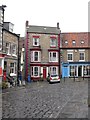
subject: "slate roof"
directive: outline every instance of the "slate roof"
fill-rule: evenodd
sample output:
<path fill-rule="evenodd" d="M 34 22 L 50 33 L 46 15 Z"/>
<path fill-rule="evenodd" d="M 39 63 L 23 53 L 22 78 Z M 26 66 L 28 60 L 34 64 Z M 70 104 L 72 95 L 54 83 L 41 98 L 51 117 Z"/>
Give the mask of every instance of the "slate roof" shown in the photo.
<path fill-rule="evenodd" d="M 45 26 L 41 26 L 29 25 L 28 32 L 35 33 L 44 33 L 48 34 L 46 33 L 51 34 L 59 34 L 60 33 L 60 29 L 57 29 L 57 27 L 51 27 Z"/>

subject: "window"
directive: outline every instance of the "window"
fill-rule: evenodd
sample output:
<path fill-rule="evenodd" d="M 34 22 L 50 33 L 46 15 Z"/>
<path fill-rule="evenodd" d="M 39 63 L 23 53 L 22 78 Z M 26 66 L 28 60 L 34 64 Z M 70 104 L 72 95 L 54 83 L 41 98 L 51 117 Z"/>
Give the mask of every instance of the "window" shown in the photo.
<path fill-rule="evenodd" d="M 68 41 L 66 39 L 65 41 L 65 45 L 67 46 L 68 45 Z"/>
<path fill-rule="evenodd" d="M 12 73 L 16 74 L 16 62 L 14 63 L 10 63 L 10 73 Z"/>
<path fill-rule="evenodd" d="M 39 38 L 33 38 L 33 46 L 39 46 Z"/>
<path fill-rule="evenodd" d="M 39 67 L 37 66 L 35 66 L 31 68 L 31 73 L 32 77 L 39 77 Z"/>
<path fill-rule="evenodd" d="M 74 76 L 75 70 L 74 66 L 70 66 L 70 76 Z"/>
<path fill-rule="evenodd" d="M 55 38 L 51 38 L 50 43 L 51 48 L 52 47 L 56 47 L 57 46 L 57 42 Z"/>
<path fill-rule="evenodd" d="M 53 67 L 55 66 L 51 67 L 50 68 L 50 74 L 52 75 L 57 74 L 58 76 L 58 67 Z"/>
<path fill-rule="evenodd" d="M 76 41 L 74 40 L 72 40 L 72 45 L 75 46 L 76 45 Z"/>
<path fill-rule="evenodd" d="M 10 54 L 10 43 L 6 43 L 6 53 L 9 54 Z"/>
<path fill-rule="evenodd" d="M 12 54 L 15 55 L 16 55 L 16 45 L 12 45 Z"/>
<path fill-rule="evenodd" d="M 58 62 L 58 52 L 49 52 L 49 62 Z"/>
<path fill-rule="evenodd" d="M 67 60 L 69 61 L 73 61 L 73 53 L 68 53 L 67 56 Z"/>
<path fill-rule="evenodd" d="M 81 44 L 84 44 L 84 40 L 81 40 Z"/>
<path fill-rule="evenodd" d="M 80 59 L 78 60 L 85 60 L 85 54 L 86 53 L 82 52 L 80 54 Z"/>
<path fill-rule="evenodd" d="M 34 52 L 34 61 L 38 61 L 38 52 Z"/>
<path fill-rule="evenodd" d="M 39 51 L 31 51 L 31 62 L 40 62 L 41 60 L 41 52 Z"/>

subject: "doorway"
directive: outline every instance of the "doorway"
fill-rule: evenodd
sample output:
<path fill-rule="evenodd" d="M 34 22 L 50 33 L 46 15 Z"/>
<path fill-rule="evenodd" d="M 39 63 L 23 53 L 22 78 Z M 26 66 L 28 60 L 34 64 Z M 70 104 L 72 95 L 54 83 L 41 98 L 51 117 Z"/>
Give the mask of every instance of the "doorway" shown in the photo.
<path fill-rule="evenodd" d="M 46 67 L 43 67 L 43 78 L 46 79 Z"/>
<path fill-rule="evenodd" d="M 78 76 L 82 76 L 82 66 L 79 66 L 78 69 Z"/>

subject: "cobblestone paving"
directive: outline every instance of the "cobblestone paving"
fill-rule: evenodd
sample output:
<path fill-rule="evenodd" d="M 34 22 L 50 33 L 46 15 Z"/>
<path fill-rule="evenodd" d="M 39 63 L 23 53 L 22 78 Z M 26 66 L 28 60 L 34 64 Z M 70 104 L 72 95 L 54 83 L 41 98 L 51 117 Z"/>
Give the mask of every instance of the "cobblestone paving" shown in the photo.
<path fill-rule="evenodd" d="M 32 82 L 27 85 L 24 87 L 9 88 L 8 90 L 4 91 L 3 90 L 2 99 L 2 114 L 3 118 L 87 118 L 88 116 L 88 107 L 87 103 L 88 95 L 88 82 L 87 80 L 83 80 L 79 82 L 75 82 L 71 79 L 69 79 L 64 82 L 65 81 L 61 81 L 61 83 L 50 84 L 47 82 L 46 81 L 42 82 Z"/>

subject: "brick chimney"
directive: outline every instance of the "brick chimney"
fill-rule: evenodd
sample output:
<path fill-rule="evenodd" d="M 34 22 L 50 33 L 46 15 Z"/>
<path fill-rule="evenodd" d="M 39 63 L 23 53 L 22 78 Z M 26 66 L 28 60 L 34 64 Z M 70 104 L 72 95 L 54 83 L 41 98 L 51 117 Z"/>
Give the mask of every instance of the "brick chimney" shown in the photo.
<path fill-rule="evenodd" d="M 57 29 L 59 29 L 59 22 L 57 22 Z"/>
<path fill-rule="evenodd" d="M 26 27 L 28 27 L 29 23 L 29 21 L 26 21 Z"/>

